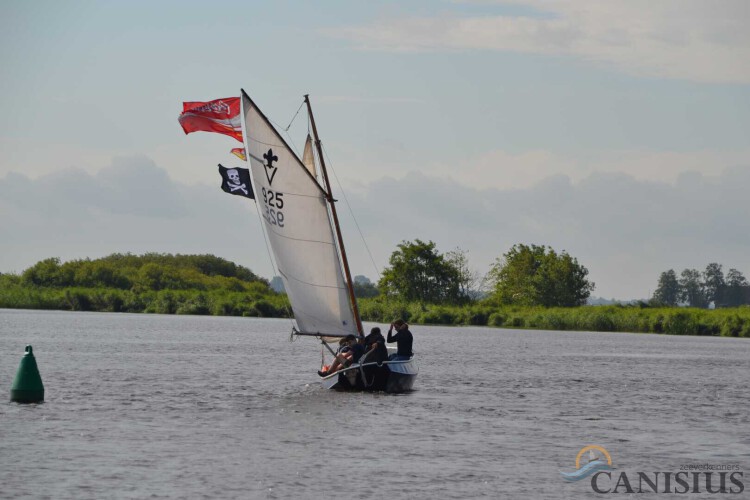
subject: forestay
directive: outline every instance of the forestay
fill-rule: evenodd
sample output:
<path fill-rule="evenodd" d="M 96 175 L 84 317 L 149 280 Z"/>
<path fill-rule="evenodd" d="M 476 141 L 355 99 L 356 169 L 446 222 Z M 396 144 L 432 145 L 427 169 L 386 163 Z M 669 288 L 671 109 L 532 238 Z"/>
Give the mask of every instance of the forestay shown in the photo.
<path fill-rule="evenodd" d="M 292 307 L 299 332 L 332 335 L 358 334 L 357 328 L 341 266 L 327 207 L 326 195 L 316 180 L 243 90 L 242 95 L 242 111 L 245 145 L 257 200 L 273 255 Z"/>

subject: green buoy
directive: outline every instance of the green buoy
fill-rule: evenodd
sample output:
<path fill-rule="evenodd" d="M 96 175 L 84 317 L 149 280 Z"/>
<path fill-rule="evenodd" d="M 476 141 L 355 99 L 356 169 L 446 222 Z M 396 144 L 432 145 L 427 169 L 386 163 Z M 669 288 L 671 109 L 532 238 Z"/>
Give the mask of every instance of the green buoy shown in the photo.
<path fill-rule="evenodd" d="M 44 401 L 44 388 L 31 345 L 27 345 L 25 349 L 26 352 L 21 361 L 11 388 L 11 401 L 21 403 L 39 403 Z"/>

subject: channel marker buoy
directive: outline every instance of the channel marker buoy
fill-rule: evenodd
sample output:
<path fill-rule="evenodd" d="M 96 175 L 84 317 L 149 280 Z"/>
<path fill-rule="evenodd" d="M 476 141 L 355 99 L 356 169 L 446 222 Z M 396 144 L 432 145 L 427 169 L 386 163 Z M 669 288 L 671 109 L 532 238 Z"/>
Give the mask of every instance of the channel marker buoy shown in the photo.
<path fill-rule="evenodd" d="M 22 358 L 17 372 L 11 388 L 11 401 L 21 403 L 39 403 L 44 401 L 44 388 L 31 345 L 27 345 L 25 349 L 25 354 Z"/>

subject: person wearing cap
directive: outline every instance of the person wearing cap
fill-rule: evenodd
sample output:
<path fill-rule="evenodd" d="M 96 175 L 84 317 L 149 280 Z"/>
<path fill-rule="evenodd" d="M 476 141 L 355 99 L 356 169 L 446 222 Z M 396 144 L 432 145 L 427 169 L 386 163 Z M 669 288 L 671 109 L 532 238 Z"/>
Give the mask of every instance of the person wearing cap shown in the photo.
<path fill-rule="evenodd" d="M 357 336 L 350 334 L 339 341 L 339 349 L 331 366 L 326 370 L 320 370 L 317 372 L 319 376 L 324 377 L 334 373 L 342 368 L 346 367 L 359 360 L 364 352 L 364 346 L 358 342 Z"/>
<path fill-rule="evenodd" d="M 397 342 L 397 353 L 391 356 L 391 360 L 395 361 L 404 360 L 409 360 L 413 354 L 412 350 L 413 336 L 408 327 L 409 325 L 402 319 L 398 319 L 391 324 L 388 332 L 387 341 L 389 343 Z M 394 336 L 392 333 L 394 328 L 397 332 Z"/>

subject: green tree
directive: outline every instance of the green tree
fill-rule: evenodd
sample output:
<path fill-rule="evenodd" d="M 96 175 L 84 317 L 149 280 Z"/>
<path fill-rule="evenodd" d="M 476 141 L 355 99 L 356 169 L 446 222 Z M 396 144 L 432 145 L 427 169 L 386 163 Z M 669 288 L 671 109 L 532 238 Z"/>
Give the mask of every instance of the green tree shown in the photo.
<path fill-rule="evenodd" d="M 360 298 L 369 298 L 378 296 L 379 292 L 376 286 L 372 283 L 370 279 L 363 275 L 356 275 L 353 279 L 353 286 L 355 297 Z"/>
<path fill-rule="evenodd" d="M 163 282 L 164 268 L 154 262 L 150 262 L 140 267 L 133 283 L 133 290 L 139 292 L 150 290 L 161 290 L 163 288 Z"/>
<path fill-rule="evenodd" d="M 378 287 L 386 296 L 407 301 L 417 301 L 429 303 L 463 302 L 467 298 L 461 294 L 458 271 L 437 250 L 434 242 L 424 242 L 418 239 L 413 242 L 405 241 L 398 245 L 398 249 L 393 252 L 389 260 L 390 267 L 384 269 Z"/>
<path fill-rule="evenodd" d="M 75 269 L 74 280 L 76 286 L 114 288 L 129 289 L 132 285 L 126 278 L 122 276 L 119 270 L 112 264 L 102 260 L 87 261 L 76 261 L 63 264 L 62 268 L 65 269 L 69 264 L 73 264 Z"/>
<path fill-rule="evenodd" d="M 708 303 L 701 278 L 701 272 L 695 269 L 683 269 L 679 282 L 680 288 L 679 300 L 687 304 L 691 307 L 706 308 Z"/>
<path fill-rule="evenodd" d="M 671 269 L 661 273 L 658 283 L 658 285 L 653 297 L 654 301 L 659 304 L 673 307 L 678 305 L 680 289 L 679 283 L 675 271 Z"/>
<path fill-rule="evenodd" d="M 60 259 L 55 257 L 42 260 L 25 270 L 22 274 L 22 280 L 25 284 L 49 287 L 65 286 L 67 281 L 66 277 L 61 275 Z"/>
<path fill-rule="evenodd" d="M 494 298 L 498 303 L 530 306 L 537 305 L 548 307 L 572 307 L 585 304 L 595 285 L 587 279 L 588 270 L 565 251 L 559 254 L 549 247 L 545 246 L 517 244 L 495 262 L 487 276 L 494 290 Z"/>
<path fill-rule="evenodd" d="M 722 293 L 725 286 L 725 281 L 722 269 L 722 265 L 717 263 L 710 263 L 707 266 L 703 274 L 703 285 L 705 296 L 707 303 L 713 302 L 716 305 L 723 301 Z"/>
<path fill-rule="evenodd" d="M 444 258 L 456 271 L 458 275 L 458 283 L 461 296 L 475 299 L 480 293 L 478 289 L 481 280 L 479 274 L 471 269 L 469 264 L 467 252 L 458 247 L 454 250 L 450 251 L 445 254 Z"/>
<path fill-rule="evenodd" d="M 747 303 L 745 291 L 749 285 L 748 281 L 741 272 L 736 269 L 732 268 L 727 273 L 726 280 L 725 303 L 728 306 L 735 307 Z"/>

